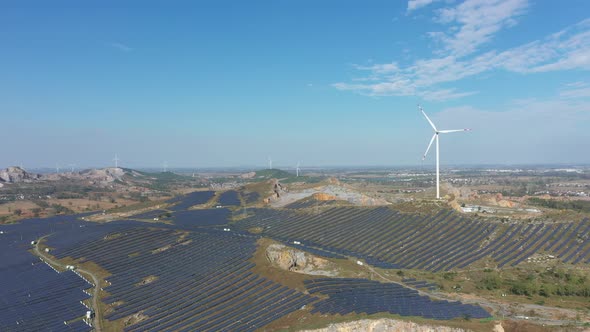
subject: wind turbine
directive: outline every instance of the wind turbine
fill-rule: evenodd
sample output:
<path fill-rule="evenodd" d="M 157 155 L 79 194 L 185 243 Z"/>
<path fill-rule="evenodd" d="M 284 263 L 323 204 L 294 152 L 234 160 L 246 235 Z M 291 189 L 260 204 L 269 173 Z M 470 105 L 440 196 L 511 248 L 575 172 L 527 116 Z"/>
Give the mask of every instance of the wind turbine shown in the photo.
<path fill-rule="evenodd" d="M 167 172 L 168 168 L 168 162 L 166 161 L 164 161 L 163 166 L 163 171 L 164 173 Z"/>
<path fill-rule="evenodd" d="M 113 160 L 115 163 L 115 168 L 118 168 L 118 163 L 120 159 L 118 157 L 116 153 L 115 156 Z"/>
<path fill-rule="evenodd" d="M 60 167 L 58 163 L 56 163 L 56 173 L 59 173 L 60 171 Z"/>
<path fill-rule="evenodd" d="M 428 146 L 423 156 L 422 160 L 424 160 L 434 140 L 436 139 L 436 198 L 440 200 L 440 189 L 439 182 L 440 178 L 439 165 L 439 134 L 444 134 L 456 132 L 463 132 L 472 130 L 470 129 L 444 130 L 438 130 L 434 124 L 425 113 L 420 105 L 418 105 L 419 110 L 420 110 L 433 129 L 434 133 Z"/>
<path fill-rule="evenodd" d="M 68 167 L 69 165 L 71 169 L 71 173 L 73 173 L 75 169 L 75 167 L 78 165 L 74 164 L 69 164 Z"/>
<path fill-rule="evenodd" d="M 299 177 L 300 167 L 300 162 L 298 162 L 296 168 L 296 176 Z"/>
<path fill-rule="evenodd" d="M 272 170 L 272 159 L 269 155 L 268 159 L 269 165 L 269 169 Z"/>

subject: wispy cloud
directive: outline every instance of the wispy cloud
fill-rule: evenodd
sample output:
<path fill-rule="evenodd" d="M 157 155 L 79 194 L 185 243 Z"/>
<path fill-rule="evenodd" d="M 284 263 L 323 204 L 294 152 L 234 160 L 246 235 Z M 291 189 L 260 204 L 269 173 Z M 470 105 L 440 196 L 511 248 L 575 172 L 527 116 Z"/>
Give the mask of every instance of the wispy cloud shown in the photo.
<path fill-rule="evenodd" d="M 590 69 L 590 19 L 587 19 L 551 35 L 542 40 L 538 40 L 524 45 L 498 54 L 495 58 L 497 62 L 501 62 L 504 68 L 511 71 L 525 73 L 544 72 L 561 70 L 580 69 Z"/>
<path fill-rule="evenodd" d="M 517 22 L 516 18 L 525 13 L 528 6 L 528 0 L 468 0 L 463 2 L 455 7 L 445 8 L 439 10 L 435 20 L 443 24 L 450 26 L 447 32 L 431 32 L 430 36 L 443 44 L 444 51 L 457 56 L 462 56 L 472 53 L 477 50 L 479 46 L 490 41 L 496 33 L 505 28 L 514 26 Z"/>
<path fill-rule="evenodd" d="M 590 85 L 584 82 L 576 82 L 569 84 L 559 92 L 560 97 L 567 99 L 577 99 L 590 98 Z"/>
<path fill-rule="evenodd" d="M 357 65 L 353 65 L 356 69 L 363 70 L 369 70 L 376 73 L 381 74 L 393 73 L 399 70 L 397 63 L 393 62 L 392 63 L 380 64 L 376 64 L 368 66 Z"/>
<path fill-rule="evenodd" d="M 133 48 L 129 46 L 122 43 L 116 42 L 110 42 L 112 43 L 108 43 L 107 45 L 123 52 L 130 52 L 134 50 Z"/>
<path fill-rule="evenodd" d="M 408 2 L 407 11 L 410 12 L 417 9 L 424 7 L 434 2 L 438 1 L 440 0 L 409 0 Z"/>
<path fill-rule="evenodd" d="M 587 162 L 586 156 L 580 152 L 590 148 L 590 134 L 585 127 L 579 124 L 590 122 L 590 100 L 584 99 L 563 98 L 560 94 L 540 99 L 515 100 L 508 103 L 502 111 L 484 109 L 465 105 L 447 108 L 438 113 L 433 114 L 434 120 L 440 127 L 461 126 L 473 128 L 471 141 L 457 140 L 450 149 L 457 149 L 449 152 L 459 158 L 468 148 L 470 161 L 475 163 L 506 162 L 516 163 L 547 162 Z M 472 142 L 477 142 L 477 148 L 473 148 Z"/>
<path fill-rule="evenodd" d="M 361 77 L 353 79 L 351 83 L 340 82 L 333 85 L 336 89 L 353 91 L 370 96 L 409 96 L 414 95 L 429 100 L 441 101 L 473 95 L 477 91 L 458 91 L 452 88 L 446 88 L 441 85 L 495 70 L 499 70 L 527 74 L 552 71 L 579 69 L 590 70 L 590 18 L 550 35 L 545 38 L 503 51 L 494 50 L 479 54 L 450 54 L 438 57 L 417 60 L 412 64 L 404 67 L 395 62 L 380 64 L 373 64 L 366 66 L 354 65 L 355 69 L 362 73 Z"/>

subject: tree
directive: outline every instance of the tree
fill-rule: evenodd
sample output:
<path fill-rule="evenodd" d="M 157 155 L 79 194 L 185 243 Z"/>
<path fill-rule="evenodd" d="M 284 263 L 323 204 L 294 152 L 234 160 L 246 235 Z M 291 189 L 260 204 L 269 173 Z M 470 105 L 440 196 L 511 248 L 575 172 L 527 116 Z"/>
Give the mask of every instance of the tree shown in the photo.
<path fill-rule="evenodd" d="M 40 208 L 34 208 L 30 211 L 32 211 L 34 215 L 34 217 L 39 217 L 40 213 L 42 209 Z"/>
<path fill-rule="evenodd" d="M 14 214 L 18 216 L 22 215 L 22 211 L 23 213 L 22 209 L 15 209 L 14 212 Z"/>

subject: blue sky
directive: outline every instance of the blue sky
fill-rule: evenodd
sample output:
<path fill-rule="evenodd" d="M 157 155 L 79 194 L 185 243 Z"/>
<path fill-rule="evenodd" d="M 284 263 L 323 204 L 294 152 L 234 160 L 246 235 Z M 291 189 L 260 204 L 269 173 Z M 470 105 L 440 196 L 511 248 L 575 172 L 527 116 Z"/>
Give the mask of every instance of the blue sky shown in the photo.
<path fill-rule="evenodd" d="M 472 132 L 441 136 L 441 163 L 448 164 L 590 163 L 590 76 L 590 3 L 582 0 L 558 1 L 506 0 L 412 0 L 407 1 L 209 1 L 187 2 L 105 1 L 82 5 L 79 1 L 56 1 L 50 6 L 44 1 L 12 1 L 0 3 L 0 140 L 4 141 L 0 167 L 19 164 L 30 167 L 76 164 L 81 167 L 110 165 L 116 153 L 127 167 L 158 167 L 166 160 L 171 167 L 264 166 L 270 154 L 275 165 L 294 166 L 298 160 L 304 165 L 418 165 L 432 133 L 415 106 L 420 102 L 440 129 L 473 128 Z M 434 164 L 431 155 L 424 165 Z"/>

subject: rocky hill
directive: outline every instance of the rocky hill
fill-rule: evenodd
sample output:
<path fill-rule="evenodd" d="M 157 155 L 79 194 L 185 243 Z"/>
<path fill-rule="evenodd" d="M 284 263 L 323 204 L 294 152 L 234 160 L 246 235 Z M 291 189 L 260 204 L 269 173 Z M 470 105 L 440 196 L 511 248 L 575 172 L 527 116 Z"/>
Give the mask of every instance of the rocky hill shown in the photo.
<path fill-rule="evenodd" d="M 12 183 L 31 182 L 39 179 L 42 177 L 38 174 L 30 173 L 19 167 L 9 167 L 0 171 L 0 182 L 8 183 Z"/>
<path fill-rule="evenodd" d="M 357 321 L 338 323 L 330 324 L 328 327 L 314 330 L 306 330 L 303 332 L 372 332 L 393 331 L 416 332 L 465 332 L 466 330 L 460 328 L 456 328 L 444 326 L 437 326 L 422 324 L 418 324 L 413 322 L 389 319 L 382 318 L 384 319 L 365 319 Z M 494 328 L 493 332 L 499 332 L 503 330 L 500 324 L 499 326 Z"/>
<path fill-rule="evenodd" d="M 68 173 L 64 176 L 70 179 L 82 180 L 91 182 L 93 184 L 104 185 L 118 180 L 121 181 L 123 177 L 127 172 L 122 168 L 105 168 L 103 169 L 89 169 L 74 173 Z"/>
<path fill-rule="evenodd" d="M 0 184 L 6 183 L 6 184 L 29 183 L 40 181 L 52 182 L 53 181 L 62 181 L 67 180 L 77 182 L 81 182 L 87 185 L 100 186 L 112 185 L 115 181 L 121 184 L 128 181 L 130 185 L 133 184 L 155 181 L 166 175 L 157 174 L 151 175 L 130 169 L 112 167 L 99 169 L 88 169 L 79 171 L 59 173 L 41 174 L 30 173 L 19 167 L 9 167 L 0 171 Z"/>
<path fill-rule="evenodd" d="M 338 270 L 335 264 L 323 258 L 280 244 L 275 243 L 268 246 L 266 250 L 266 257 L 272 264 L 284 270 L 311 275 L 337 276 Z"/>

